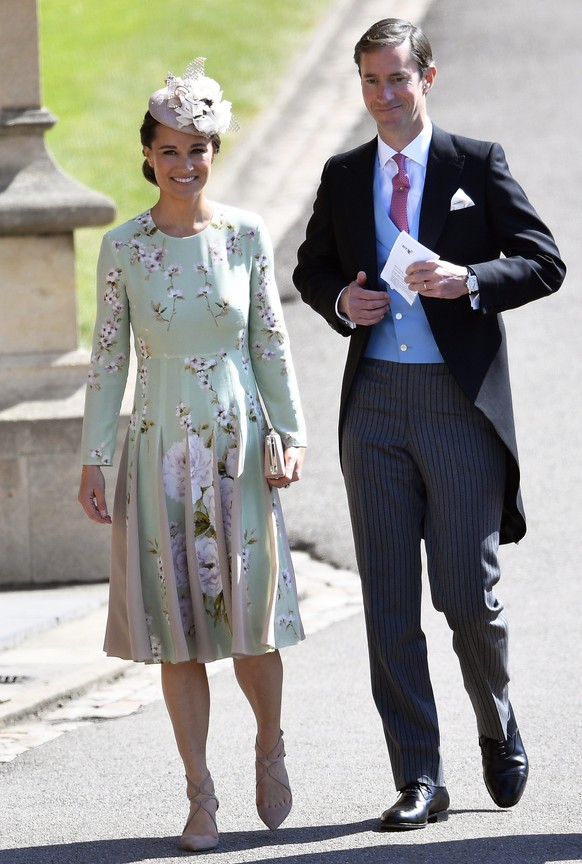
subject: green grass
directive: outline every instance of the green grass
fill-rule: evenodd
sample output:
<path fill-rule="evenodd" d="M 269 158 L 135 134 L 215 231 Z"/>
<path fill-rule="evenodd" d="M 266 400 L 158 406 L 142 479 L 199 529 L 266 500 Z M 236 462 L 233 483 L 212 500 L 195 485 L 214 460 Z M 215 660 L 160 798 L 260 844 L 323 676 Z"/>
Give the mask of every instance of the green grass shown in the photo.
<path fill-rule="evenodd" d="M 39 0 L 43 103 L 59 120 L 45 140 L 59 167 L 82 183 L 113 198 L 118 208 L 117 224 L 154 204 L 155 189 L 142 178 L 139 130 L 150 94 L 163 85 L 168 70 L 180 76 L 191 58 L 206 56 L 206 73 L 219 81 L 243 130 L 268 103 L 286 74 L 294 74 L 292 62 L 303 42 L 334 0 L 159 0 L 150 3 L 129 0 Z M 76 233 L 77 298 L 80 344 L 87 346 L 90 342 L 94 312 L 94 271 L 103 228 L 80 229 Z M 221 159 L 237 144 L 233 136 L 224 136 Z"/>

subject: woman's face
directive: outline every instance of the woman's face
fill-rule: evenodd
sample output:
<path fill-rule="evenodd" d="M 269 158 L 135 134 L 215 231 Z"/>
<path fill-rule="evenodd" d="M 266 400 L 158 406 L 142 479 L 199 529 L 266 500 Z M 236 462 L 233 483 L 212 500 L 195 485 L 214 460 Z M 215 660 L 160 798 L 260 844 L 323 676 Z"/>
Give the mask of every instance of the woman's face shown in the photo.
<path fill-rule="evenodd" d="M 189 199 L 200 194 L 208 181 L 214 156 L 214 150 L 211 142 L 206 136 L 184 133 L 158 124 L 151 147 L 143 147 L 144 156 L 153 169 L 161 194 L 167 194 L 179 199 Z"/>

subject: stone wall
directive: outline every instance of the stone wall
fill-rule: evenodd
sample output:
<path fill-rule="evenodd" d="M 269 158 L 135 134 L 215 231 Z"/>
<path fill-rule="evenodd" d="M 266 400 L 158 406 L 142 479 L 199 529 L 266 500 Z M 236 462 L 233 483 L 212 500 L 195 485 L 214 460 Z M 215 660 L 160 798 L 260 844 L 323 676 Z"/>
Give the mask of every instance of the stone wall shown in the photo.
<path fill-rule="evenodd" d="M 55 403 L 38 402 L 19 405 L 0 414 L 0 585 L 4 587 L 103 581 L 108 578 L 110 539 L 110 527 L 90 522 L 77 501 L 81 462 L 80 455 L 83 398 L 81 390 L 72 400 Z M 104 468 L 108 505 L 112 508 L 117 468 Z M 127 427 L 126 417 L 120 424 L 118 453 Z"/>

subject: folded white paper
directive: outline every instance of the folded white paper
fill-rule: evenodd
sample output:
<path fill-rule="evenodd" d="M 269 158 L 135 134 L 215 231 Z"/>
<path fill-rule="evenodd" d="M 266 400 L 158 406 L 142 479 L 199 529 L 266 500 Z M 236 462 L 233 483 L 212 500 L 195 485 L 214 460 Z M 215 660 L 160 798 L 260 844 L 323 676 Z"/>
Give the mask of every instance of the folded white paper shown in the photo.
<path fill-rule="evenodd" d="M 389 284 L 390 288 L 398 292 L 408 303 L 412 304 L 418 295 L 418 292 L 411 290 L 404 280 L 406 268 L 412 263 L 439 259 L 438 255 L 414 239 L 406 232 L 402 231 L 399 235 L 381 272 L 381 277 Z"/>
<path fill-rule="evenodd" d="M 450 210 L 452 211 L 460 209 L 465 209 L 469 207 L 474 206 L 473 200 L 465 193 L 463 189 L 459 188 L 452 197 L 451 201 Z"/>

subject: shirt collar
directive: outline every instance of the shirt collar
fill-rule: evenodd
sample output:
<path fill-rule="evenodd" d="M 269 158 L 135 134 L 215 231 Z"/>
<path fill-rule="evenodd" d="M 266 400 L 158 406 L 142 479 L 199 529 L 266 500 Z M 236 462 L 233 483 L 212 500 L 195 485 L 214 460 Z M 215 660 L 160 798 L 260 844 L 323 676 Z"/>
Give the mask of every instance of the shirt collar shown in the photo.
<path fill-rule="evenodd" d="M 406 146 L 401 152 L 408 158 L 426 168 L 432 135 L 432 122 L 427 118 L 427 122 L 417 137 Z M 392 157 L 398 152 L 388 145 L 378 135 L 378 153 L 380 165 L 383 168 Z"/>

